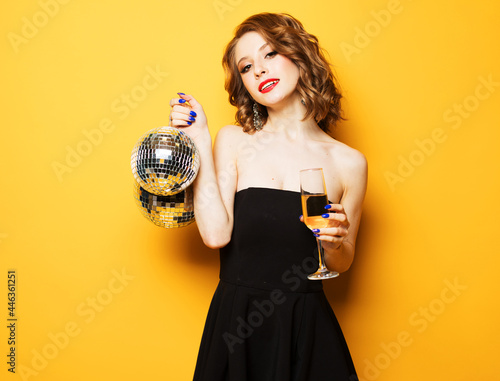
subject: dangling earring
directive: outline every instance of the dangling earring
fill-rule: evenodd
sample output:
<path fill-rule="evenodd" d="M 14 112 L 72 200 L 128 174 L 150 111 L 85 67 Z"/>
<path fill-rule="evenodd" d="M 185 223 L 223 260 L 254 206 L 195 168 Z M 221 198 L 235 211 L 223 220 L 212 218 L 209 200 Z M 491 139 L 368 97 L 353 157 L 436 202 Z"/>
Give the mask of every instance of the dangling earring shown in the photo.
<path fill-rule="evenodd" d="M 261 114 L 259 110 L 259 108 L 256 102 L 254 102 L 253 107 L 253 114 L 254 112 L 253 121 L 254 127 L 257 132 L 263 128 L 262 118 L 261 120 Z"/>

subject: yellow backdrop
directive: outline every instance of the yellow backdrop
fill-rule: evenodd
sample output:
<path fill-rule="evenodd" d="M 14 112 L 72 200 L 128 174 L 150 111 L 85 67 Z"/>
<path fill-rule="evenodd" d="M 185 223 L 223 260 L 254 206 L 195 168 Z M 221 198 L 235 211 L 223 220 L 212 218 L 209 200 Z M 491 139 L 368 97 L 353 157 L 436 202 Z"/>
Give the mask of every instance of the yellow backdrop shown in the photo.
<path fill-rule="evenodd" d="M 287 12 L 299 18 L 309 31 L 317 35 L 333 61 L 345 95 L 346 121 L 338 129 L 334 136 L 365 153 L 369 161 L 370 177 L 356 259 L 350 272 L 326 283 L 326 291 L 346 335 L 361 381 L 498 380 L 497 360 L 500 316 L 497 300 L 500 244 L 498 238 L 499 195 L 500 83 L 500 6 L 492 1 L 379 0 L 375 1 L 252 1 L 246 0 L 166 1 L 138 1 L 24 0 L 1 5 L 2 105 L 0 231 L 0 298 L 1 380 L 191 380 L 206 313 L 218 279 L 218 252 L 204 247 L 194 224 L 178 230 L 159 229 L 141 216 L 133 201 L 130 155 L 133 146 L 144 131 L 167 124 L 169 99 L 177 92 L 193 93 L 203 104 L 213 133 L 234 118 L 223 87 L 222 51 L 236 25 L 249 15 L 264 11 Z M 9 305 L 8 277 L 15 281 L 15 305 Z"/>

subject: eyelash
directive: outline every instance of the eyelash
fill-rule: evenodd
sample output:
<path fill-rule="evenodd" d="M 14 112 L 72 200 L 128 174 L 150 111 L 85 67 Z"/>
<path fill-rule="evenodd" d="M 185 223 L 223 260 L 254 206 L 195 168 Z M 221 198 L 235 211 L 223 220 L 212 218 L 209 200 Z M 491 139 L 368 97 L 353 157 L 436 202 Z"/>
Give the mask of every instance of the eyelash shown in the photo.
<path fill-rule="evenodd" d="M 275 57 L 278 53 L 276 51 L 272 51 L 268 53 L 267 53 L 265 57 L 266 58 L 271 58 Z M 247 65 L 243 67 L 240 72 L 242 74 L 247 73 L 250 68 L 251 65 Z"/>

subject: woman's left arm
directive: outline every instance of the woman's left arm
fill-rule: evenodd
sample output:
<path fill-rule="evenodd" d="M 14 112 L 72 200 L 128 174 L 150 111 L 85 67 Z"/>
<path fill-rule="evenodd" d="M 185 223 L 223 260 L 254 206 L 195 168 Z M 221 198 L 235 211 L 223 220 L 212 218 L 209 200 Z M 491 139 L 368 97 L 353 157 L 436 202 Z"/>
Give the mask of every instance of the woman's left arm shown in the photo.
<path fill-rule="evenodd" d="M 355 244 L 362 212 L 362 206 L 366 191 L 367 181 L 367 163 L 364 155 L 357 151 L 355 151 L 350 155 L 343 167 L 344 173 L 342 177 L 345 185 L 343 194 L 339 204 L 333 204 L 328 206 L 323 217 L 328 219 L 330 223 L 328 227 L 314 231 L 322 242 L 325 254 L 325 259 L 327 267 L 340 273 L 347 271 L 353 262 L 355 250 Z"/>

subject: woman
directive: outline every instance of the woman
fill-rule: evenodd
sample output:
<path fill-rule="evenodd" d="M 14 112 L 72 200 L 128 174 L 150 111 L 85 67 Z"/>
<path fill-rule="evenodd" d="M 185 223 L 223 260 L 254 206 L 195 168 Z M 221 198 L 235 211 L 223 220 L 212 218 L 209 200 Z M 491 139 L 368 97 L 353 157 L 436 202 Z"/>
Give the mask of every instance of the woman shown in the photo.
<path fill-rule="evenodd" d="M 361 153 L 332 138 L 325 132 L 341 118 L 340 97 L 332 72 L 318 45 L 317 38 L 306 32 L 301 23 L 289 15 L 262 13 L 248 18 L 236 29 L 234 39 L 227 45 L 223 60 L 230 103 L 237 107 L 237 125 L 225 126 L 218 132 L 213 150 L 205 113 L 194 97 L 182 93 L 171 101 L 171 125 L 180 128 L 192 137 L 201 154 L 201 166 L 193 186 L 196 221 L 204 243 L 211 248 L 220 248 L 221 260 L 220 281 L 211 304 L 200 348 L 194 379 L 215 381 L 274 380 L 357 380 L 355 370 L 341 330 L 322 290 L 321 281 L 310 281 L 305 276 L 317 268 L 316 235 L 322 241 L 327 267 L 338 272 L 347 271 L 353 260 L 355 243 L 366 186 L 367 167 L 365 158 Z M 330 204 L 326 206 L 324 217 L 330 225 L 313 233 L 302 223 L 299 178 L 300 169 L 323 167 Z"/>

